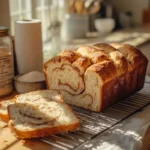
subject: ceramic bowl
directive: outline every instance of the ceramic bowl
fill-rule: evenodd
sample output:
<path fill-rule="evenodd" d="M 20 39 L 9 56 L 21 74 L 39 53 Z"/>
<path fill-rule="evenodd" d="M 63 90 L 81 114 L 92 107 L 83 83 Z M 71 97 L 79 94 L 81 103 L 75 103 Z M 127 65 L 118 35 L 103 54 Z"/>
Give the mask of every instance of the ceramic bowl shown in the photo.
<path fill-rule="evenodd" d="M 114 29 L 115 25 L 115 20 L 112 18 L 99 18 L 101 19 L 96 19 L 95 22 L 95 27 L 97 30 L 98 31 L 102 33 L 108 33 L 112 31 Z"/>
<path fill-rule="evenodd" d="M 46 89 L 46 83 L 44 79 L 44 81 L 32 82 L 27 82 L 19 81 L 18 78 L 23 75 L 22 73 L 22 75 L 18 75 L 14 77 L 14 82 L 15 88 L 17 92 L 23 94 L 21 93 L 25 93 L 38 90 Z"/>

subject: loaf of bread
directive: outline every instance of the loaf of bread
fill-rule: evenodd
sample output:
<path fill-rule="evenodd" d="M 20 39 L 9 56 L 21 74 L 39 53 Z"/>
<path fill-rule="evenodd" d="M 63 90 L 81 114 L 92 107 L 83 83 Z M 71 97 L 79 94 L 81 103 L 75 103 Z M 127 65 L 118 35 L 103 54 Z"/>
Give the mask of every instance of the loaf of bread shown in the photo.
<path fill-rule="evenodd" d="M 53 134 L 62 133 L 70 131 L 74 131 L 78 128 L 79 124 L 79 120 L 70 107 L 62 101 L 61 96 L 58 91 L 52 90 L 42 90 L 44 91 L 31 92 L 26 94 L 22 94 L 16 97 L 15 102 L 16 100 L 16 103 L 8 106 L 8 114 L 10 119 L 9 124 L 16 136 L 21 139 L 39 137 L 48 136 L 49 134 Z"/>
<path fill-rule="evenodd" d="M 145 78 L 146 70 L 148 62 L 147 58 L 142 54 L 140 50 L 128 44 L 122 44 L 124 45 L 116 44 L 111 44 L 100 43 L 90 46 L 82 46 L 75 50 L 65 50 L 56 56 L 45 63 L 44 68 L 45 75 L 48 89 L 53 89 L 60 90 L 63 98 L 65 102 L 74 105 L 97 112 L 99 112 L 117 101 L 122 99 L 134 93 L 139 90 L 143 87 Z"/>

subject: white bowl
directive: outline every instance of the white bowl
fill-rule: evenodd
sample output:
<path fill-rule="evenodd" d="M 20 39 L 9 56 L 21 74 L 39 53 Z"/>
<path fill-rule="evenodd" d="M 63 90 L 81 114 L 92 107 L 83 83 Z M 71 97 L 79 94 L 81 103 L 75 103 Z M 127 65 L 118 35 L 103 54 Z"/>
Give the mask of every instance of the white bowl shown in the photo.
<path fill-rule="evenodd" d="M 18 78 L 22 75 L 18 75 L 14 77 L 14 82 L 16 91 L 19 93 L 21 93 L 21 94 L 30 92 L 39 90 L 46 89 L 46 84 L 45 80 L 36 82 L 27 82 L 19 81 Z"/>
<path fill-rule="evenodd" d="M 112 31 L 114 29 L 115 25 L 115 20 L 112 18 L 103 18 L 99 19 L 96 19 L 95 22 L 95 27 L 99 32 L 104 33 L 108 33 Z"/>

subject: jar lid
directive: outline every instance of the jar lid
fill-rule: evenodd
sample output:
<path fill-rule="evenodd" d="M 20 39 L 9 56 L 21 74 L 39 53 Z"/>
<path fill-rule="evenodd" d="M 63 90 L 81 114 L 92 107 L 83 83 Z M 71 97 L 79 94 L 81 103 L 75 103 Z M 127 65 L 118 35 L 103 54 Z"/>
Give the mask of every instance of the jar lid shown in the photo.
<path fill-rule="evenodd" d="M 1 26 L 0 27 L 0 37 L 6 36 L 10 35 L 8 33 L 9 29 L 7 27 Z"/>

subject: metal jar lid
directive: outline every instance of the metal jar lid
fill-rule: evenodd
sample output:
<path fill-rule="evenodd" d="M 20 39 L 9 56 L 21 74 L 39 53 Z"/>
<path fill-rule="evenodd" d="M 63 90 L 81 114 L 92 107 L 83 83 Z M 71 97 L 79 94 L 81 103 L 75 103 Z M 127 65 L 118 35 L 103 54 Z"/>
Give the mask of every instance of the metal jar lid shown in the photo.
<path fill-rule="evenodd" d="M 0 37 L 8 36 L 9 35 L 8 31 L 10 30 L 6 27 L 2 26 L 0 26 Z"/>

